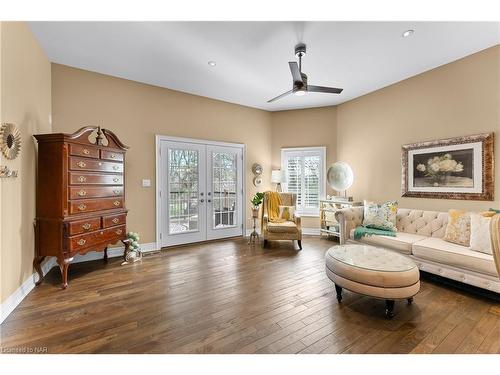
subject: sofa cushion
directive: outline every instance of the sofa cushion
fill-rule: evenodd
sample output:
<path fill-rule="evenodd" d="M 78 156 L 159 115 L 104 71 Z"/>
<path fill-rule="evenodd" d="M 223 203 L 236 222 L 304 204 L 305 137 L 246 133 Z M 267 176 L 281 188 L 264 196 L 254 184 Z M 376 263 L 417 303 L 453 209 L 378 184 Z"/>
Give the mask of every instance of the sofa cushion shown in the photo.
<path fill-rule="evenodd" d="M 498 276 L 493 256 L 475 251 L 471 250 L 467 247 L 447 242 L 439 238 L 427 238 L 413 244 L 412 252 L 415 257 L 470 270 L 477 272 L 494 276 Z"/>
<path fill-rule="evenodd" d="M 396 232 L 396 237 L 377 235 L 369 236 L 365 236 L 357 241 L 377 246 L 386 247 L 408 255 L 412 255 L 412 244 L 422 240 L 428 238 L 428 237 L 420 235 L 400 232 Z M 349 235 L 352 240 L 354 237 L 354 228 Z"/>
<path fill-rule="evenodd" d="M 387 202 L 380 205 L 376 203 L 365 201 L 364 202 L 364 214 L 363 221 L 362 225 L 366 227 L 385 230 L 396 231 L 396 224 L 397 202 L 393 201 Z"/>
<path fill-rule="evenodd" d="M 268 232 L 275 233 L 297 233 L 298 231 L 296 224 L 292 221 L 287 221 L 283 222 L 270 222 L 267 224 L 267 228 Z"/>
<path fill-rule="evenodd" d="M 397 226 L 398 232 L 403 232 L 431 237 L 436 237 L 440 238 L 444 237 L 445 232 L 448 221 L 448 213 L 446 212 L 427 211 L 412 209 L 405 209 L 399 208 L 397 214 Z"/>

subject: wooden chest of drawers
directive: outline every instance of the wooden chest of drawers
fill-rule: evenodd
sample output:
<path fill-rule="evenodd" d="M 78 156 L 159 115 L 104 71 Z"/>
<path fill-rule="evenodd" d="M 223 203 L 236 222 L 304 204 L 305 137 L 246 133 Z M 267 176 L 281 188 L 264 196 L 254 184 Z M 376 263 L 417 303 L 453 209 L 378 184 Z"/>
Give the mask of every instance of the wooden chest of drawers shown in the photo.
<path fill-rule="evenodd" d="M 37 286 L 42 280 L 43 276 L 40 264 L 46 256 L 55 256 L 61 270 L 63 288 L 67 288 L 67 276 L 69 264 L 75 254 L 84 254 L 90 251 L 103 251 L 107 260 L 107 246 L 122 240 L 127 248 L 126 233 L 126 218 L 124 178 L 125 164 L 125 153 L 128 148 L 111 131 L 97 127 L 85 127 L 72 134 L 56 134 L 34 135 L 38 142 L 37 201 L 35 232 L 35 258 L 33 264 L 40 276 Z M 96 132 L 95 141 L 89 139 Z"/>

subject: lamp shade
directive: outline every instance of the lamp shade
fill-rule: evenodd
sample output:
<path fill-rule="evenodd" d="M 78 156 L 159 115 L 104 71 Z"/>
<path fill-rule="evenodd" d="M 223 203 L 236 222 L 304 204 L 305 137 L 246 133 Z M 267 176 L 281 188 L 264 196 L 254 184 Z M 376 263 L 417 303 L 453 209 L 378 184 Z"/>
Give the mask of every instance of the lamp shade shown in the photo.
<path fill-rule="evenodd" d="M 282 183 L 286 183 L 286 175 L 283 171 L 279 170 L 272 170 L 271 181 L 273 183 L 279 184 Z"/>

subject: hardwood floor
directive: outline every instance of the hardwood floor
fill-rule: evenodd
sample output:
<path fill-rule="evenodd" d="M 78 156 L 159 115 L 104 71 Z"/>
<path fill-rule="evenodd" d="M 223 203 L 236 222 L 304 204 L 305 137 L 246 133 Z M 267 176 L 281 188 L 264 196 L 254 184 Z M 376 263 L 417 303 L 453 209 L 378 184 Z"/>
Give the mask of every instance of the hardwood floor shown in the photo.
<path fill-rule="evenodd" d="M 385 319 L 385 302 L 344 291 L 343 304 L 337 303 L 333 283 L 326 277 L 324 269 L 324 253 L 334 242 L 316 237 L 304 237 L 302 251 L 296 251 L 290 242 L 272 243 L 266 250 L 248 245 L 243 238 L 181 247 L 143 257 L 142 263 L 121 266 L 119 258 L 77 264 L 70 266 L 70 284 L 67 290 L 59 290 L 60 276 L 58 270 L 53 269 L 42 284 L 30 293 L 1 326 L 2 349 L 45 348 L 50 353 L 500 353 L 500 307 L 496 302 L 423 279 L 419 293 L 410 307 L 404 301 L 396 302 L 394 320 Z"/>

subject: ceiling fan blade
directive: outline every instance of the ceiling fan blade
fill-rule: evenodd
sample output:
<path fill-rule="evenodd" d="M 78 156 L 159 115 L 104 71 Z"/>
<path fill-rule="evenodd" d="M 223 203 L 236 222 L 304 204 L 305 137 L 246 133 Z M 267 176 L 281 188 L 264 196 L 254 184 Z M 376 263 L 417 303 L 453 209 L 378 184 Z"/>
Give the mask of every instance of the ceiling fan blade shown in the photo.
<path fill-rule="evenodd" d="M 340 88 L 336 88 L 320 86 L 308 85 L 307 87 L 307 91 L 310 92 L 330 93 L 337 94 L 339 94 L 344 90 Z"/>
<path fill-rule="evenodd" d="M 297 63 L 295 62 L 289 62 L 289 64 L 294 83 L 297 82 L 303 83 L 302 77 Z"/>
<path fill-rule="evenodd" d="M 294 90 L 290 90 L 273 98 L 267 101 L 268 103 L 273 102 L 279 99 L 292 93 L 293 91 Z"/>

